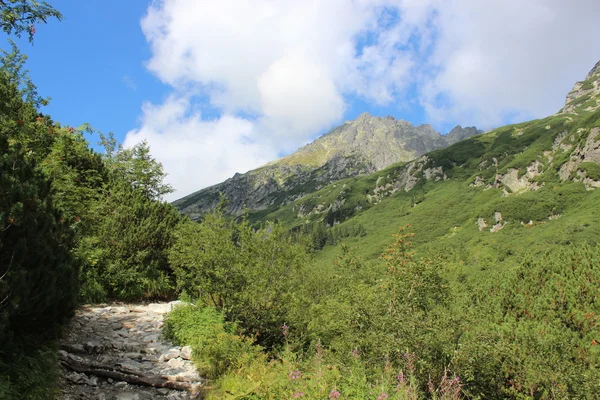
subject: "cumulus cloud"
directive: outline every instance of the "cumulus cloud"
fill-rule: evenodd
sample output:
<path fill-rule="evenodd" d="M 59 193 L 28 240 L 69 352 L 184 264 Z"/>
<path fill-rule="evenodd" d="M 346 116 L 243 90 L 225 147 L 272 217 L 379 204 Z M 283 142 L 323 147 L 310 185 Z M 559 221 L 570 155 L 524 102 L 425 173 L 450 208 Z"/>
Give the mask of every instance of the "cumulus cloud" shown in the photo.
<path fill-rule="evenodd" d="M 506 0 L 501 2 L 474 0 L 450 0 L 431 5 L 437 9 L 432 26 L 437 35 L 434 52 L 428 62 L 429 69 L 420 83 L 423 104 L 432 119 L 439 121 L 468 121 L 487 128 L 514 120 L 545 116 L 560 110 L 565 96 L 576 80 L 582 79 L 600 57 L 600 42 L 593 39 L 600 36 L 600 2 L 593 0 L 579 0 L 572 2 L 557 0 Z"/>
<path fill-rule="evenodd" d="M 544 116 L 559 109 L 565 94 L 576 79 L 582 78 L 600 56 L 600 25 L 596 23 L 600 14 L 600 4 L 595 0 L 577 0 L 573 2 L 558 0 L 503 1 L 481 0 L 220 0 L 156 0 L 150 5 L 140 24 L 152 52 L 146 68 L 174 90 L 172 96 L 161 105 L 144 104 L 139 128 L 128 133 L 125 144 L 130 145 L 142 139 L 148 140 L 156 157 L 163 162 L 177 191 L 176 198 L 207 185 L 216 183 L 236 172 L 244 172 L 285 152 L 291 151 L 342 120 L 345 112 L 357 98 L 380 106 L 418 102 L 429 119 L 440 126 L 446 124 L 476 125 L 487 128 L 518 119 Z M 204 108 L 197 112 L 200 97 Z M 211 119 L 203 119 L 203 115 L 217 115 Z"/>
<path fill-rule="evenodd" d="M 201 113 L 191 112 L 190 101 L 184 98 L 171 97 L 160 105 L 145 103 L 142 109 L 141 127 L 127 133 L 123 146 L 130 147 L 145 139 L 151 146 L 152 155 L 163 164 L 164 169 L 168 174 L 166 181 L 178 191 L 167 196 L 166 200 L 175 200 L 185 194 L 227 179 L 240 170 L 244 171 L 265 163 L 276 157 L 276 151 L 271 147 L 252 143 L 254 132 L 254 125 L 247 120 L 227 114 L 215 119 L 202 119 Z"/>

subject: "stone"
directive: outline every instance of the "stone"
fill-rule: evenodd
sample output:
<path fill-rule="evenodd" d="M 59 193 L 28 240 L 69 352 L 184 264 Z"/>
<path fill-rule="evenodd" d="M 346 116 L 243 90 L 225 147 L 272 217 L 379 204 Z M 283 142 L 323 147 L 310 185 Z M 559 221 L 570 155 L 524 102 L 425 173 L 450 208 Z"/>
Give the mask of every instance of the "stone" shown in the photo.
<path fill-rule="evenodd" d="M 77 384 L 81 382 L 84 378 L 83 374 L 80 374 L 76 372 L 69 372 L 65 377 L 67 380 L 73 383 Z"/>
<path fill-rule="evenodd" d="M 477 222 L 479 230 L 479 231 L 483 231 L 484 229 L 488 227 L 488 225 L 485 219 L 480 217 Z"/>
<path fill-rule="evenodd" d="M 151 375 L 167 376 L 176 381 L 202 382 L 202 378 L 197 373 L 192 363 L 186 360 L 190 358 L 193 350 L 189 347 L 174 346 L 161 338 L 162 315 L 159 311 L 169 309 L 179 303 L 158 303 L 154 305 L 114 306 L 80 308 L 73 320 L 82 324 L 79 328 L 77 323 L 71 323 L 60 344 L 66 350 L 60 350 L 61 356 L 78 362 L 93 363 L 116 366 L 128 371 Z M 59 398 L 74 399 L 129 400 L 171 399 L 190 399 L 190 393 L 166 388 L 162 389 L 132 385 L 122 381 L 99 378 L 93 375 L 80 374 L 64 369 L 63 387 Z M 129 326 L 130 331 L 123 328 L 123 322 Z M 162 363 L 157 362 L 159 355 L 164 359 Z M 129 313 L 129 309 L 137 309 L 139 312 Z M 78 349 L 77 353 L 68 349 Z"/>
<path fill-rule="evenodd" d="M 140 400 L 140 398 L 139 394 L 127 392 L 123 393 L 119 393 L 115 398 L 115 400 Z"/>
<path fill-rule="evenodd" d="M 189 346 L 185 346 L 181 348 L 180 355 L 184 360 L 191 360 L 192 358 L 192 348 Z"/>
<path fill-rule="evenodd" d="M 105 349 L 103 345 L 98 342 L 93 341 L 89 341 L 84 344 L 83 347 L 86 352 L 90 354 L 98 354 L 102 353 Z"/>
<path fill-rule="evenodd" d="M 503 219 L 502 216 L 503 215 L 499 212 L 495 212 L 494 218 L 496 223 L 501 223 Z"/>
<path fill-rule="evenodd" d="M 181 353 L 179 349 L 173 348 L 171 349 L 169 349 L 169 351 L 167 353 L 163 354 L 159 357 L 159 361 L 162 362 L 166 362 L 174 358 L 180 357 L 180 355 Z"/>
<path fill-rule="evenodd" d="M 173 358 L 169 360 L 167 364 L 171 367 L 174 368 L 181 368 L 185 366 L 185 362 L 183 359 L 179 358 Z"/>
<path fill-rule="evenodd" d="M 84 375 L 83 383 L 90 386 L 98 386 L 98 378 L 94 376 L 88 377 Z"/>

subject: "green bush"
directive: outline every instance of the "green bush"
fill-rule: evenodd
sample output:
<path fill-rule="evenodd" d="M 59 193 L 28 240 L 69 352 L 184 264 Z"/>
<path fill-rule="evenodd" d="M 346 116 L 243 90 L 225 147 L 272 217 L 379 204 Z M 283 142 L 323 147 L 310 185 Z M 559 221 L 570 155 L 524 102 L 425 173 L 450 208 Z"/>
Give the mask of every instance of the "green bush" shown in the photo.
<path fill-rule="evenodd" d="M 237 225 L 226 219 L 218 212 L 207 216 L 201 224 L 190 222 L 180 224 L 176 234 L 177 239 L 169 254 L 169 260 L 177 277 L 177 288 L 194 298 L 198 298 L 224 312 L 228 320 L 238 322 L 248 335 L 256 338 L 260 344 L 270 347 L 281 343 L 280 326 L 286 321 L 293 294 L 293 287 L 302 278 L 299 274 L 300 269 L 308 260 L 307 244 L 302 241 L 297 242 L 278 225 L 270 225 L 255 231 L 246 220 Z"/>
<path fill-rule="evenodd" d="M 598 181 L 600 180 L 600 165 L 597 164 L 593 162 L 582 162 L 578 167 L 578 169 L 584 172 L 585 172 L 586 177 L 587 177 L 593 180 Z"/>
<path fill-rule="evenodd" d="M 217 378 L 234 369 L 239 369 L 257 359 L 263 360 L 264 356 L 260 347 L 253 345 L 253 340 L 237 334 L 238 329 L 235 324 L 225 322 L 223 314 L 217 311 L 214 307 L 204 306 L 199 303 L 195 305 L 185 305 L 176 307 L 165 319 L 163 331 L 164 336 L 177 344 L 191 346 L 193 350 L 193 359 L 199 373 L 210 378 Z"/>

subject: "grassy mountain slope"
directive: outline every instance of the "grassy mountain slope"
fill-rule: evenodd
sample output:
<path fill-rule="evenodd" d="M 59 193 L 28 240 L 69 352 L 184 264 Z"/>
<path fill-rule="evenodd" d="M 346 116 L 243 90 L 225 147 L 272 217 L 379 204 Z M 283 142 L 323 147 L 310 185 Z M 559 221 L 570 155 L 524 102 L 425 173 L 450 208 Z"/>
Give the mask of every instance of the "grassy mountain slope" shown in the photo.
<path fill-rule="evenodd" d="M 565 109 L 547 118 L 503 127 L 462 141 L 446 148 L 433 151 L 411 162 L 394 165 L 371 175 L 340 180 L 285 206 L 250 214 L 252 221 L 278 220 L 289 228 L 312 233 L 319 246 L 325 244 L 323 251 L 318 253 L 319 264 L 327 264 L 340 253 L 339 243 L 345 242 L 357 248 L 357 253 L 369 259 L 377 258 L 400 225 L 411 224 L 419 251 L 445 254 L 447 265 L 461 266 L 461 272 L 472 273 L 501 265 L 514 266 L 525 253 L 540 253 L 551 247 L 585 241 L 595 243 L 600 237 L 600 214 L 596 211 L 600 203 L 600 193 L 594 189 L 600 187 L 600 110 L 589 105 L 598 99 L 600 69 L 597 65 L 584 82 L 588 91 L 579 91 L 580 83 L 573 90 L 588 99 L 574 107 L 568 106 L 577 103 L 577 96 L 569 95 Z"/>

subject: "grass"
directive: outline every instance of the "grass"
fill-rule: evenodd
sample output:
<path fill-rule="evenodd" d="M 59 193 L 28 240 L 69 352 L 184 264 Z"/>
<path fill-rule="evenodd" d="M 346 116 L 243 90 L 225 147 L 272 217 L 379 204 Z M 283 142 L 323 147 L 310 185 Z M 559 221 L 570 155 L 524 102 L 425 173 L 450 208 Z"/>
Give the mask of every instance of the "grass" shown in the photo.
<path fill-rule="evenodd" d="M 600 180 L 600 166 L 597 164 L 593 162 L 582 162 L 578 167 L 578 169 L 584 171 L 587 177 L 593 180 L 598 181 Z"/>
<path fill-rule="evenodd" d="M 4 400 L 18 400 L 22 399 L 35 400 L 45 400 L 58 398 L 57 380 L 58 374 L 58 346 L 52 342 L 41 345 L 38 341 L 23 337 L 20 342 L 14 345 L 10 354 L 2 354 L 0 358 L 0 398 Z"/>

